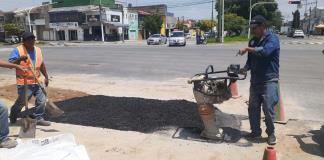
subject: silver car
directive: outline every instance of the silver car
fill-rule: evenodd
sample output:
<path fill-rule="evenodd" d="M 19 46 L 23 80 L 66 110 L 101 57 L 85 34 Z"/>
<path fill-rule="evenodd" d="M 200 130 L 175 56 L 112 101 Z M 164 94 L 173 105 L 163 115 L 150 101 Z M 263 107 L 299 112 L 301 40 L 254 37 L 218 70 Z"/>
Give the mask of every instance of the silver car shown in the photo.
<path fill-rule="evenodd" d="M 183 31 L 174 31 L 173 33 L 172 31 L 171 37 L 169 39 L 169 46 L 186 46 L 186 40 L 185 35 Z"/>
<path fill-rule="evenodd" d="M 150 45 L 156 45 L 165 44 L 167 43 L 167 39 L 166 36 L 159 34 L 154 34 L 150 36 L 147 40 L 147 44 Z"/>

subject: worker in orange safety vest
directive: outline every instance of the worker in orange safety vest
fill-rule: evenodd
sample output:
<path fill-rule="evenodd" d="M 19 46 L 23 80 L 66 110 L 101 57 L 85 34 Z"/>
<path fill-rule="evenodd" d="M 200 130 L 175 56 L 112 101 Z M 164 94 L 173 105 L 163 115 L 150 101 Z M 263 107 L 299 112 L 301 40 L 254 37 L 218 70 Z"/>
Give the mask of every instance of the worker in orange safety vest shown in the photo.
<path fill-rule="evenodd" d="M 37 125 L 50 126 L 50 122 L 45 120 L 44 121 L 45 110 L 46 98 L 40 87 L 36 81 L 40 81 L 41 75 L 42 73 L 45 78 L 44 82 L 47 87 L 49 83 L 48 76 L 43 58 L 42 50 L 38 47 L 35 46 L 35 36 L 30 32 L 25 32 L 22 36 L 23 40 L 23 44 L 15 48 L 10 55 L 9 62 L 23 66 L 27 68 L 27 72 L 25 73 L 19 70 L 16 70 L 16 77 L 18 93 L 18 97 L 15 103 L 11 109 L 10 116 L 10 123 L 16 123 L 18 115 L 21 111 L 24 104 L 24 99 L 25 95 L 24 88 L 24 79 L 27 79 L 28 90 L 27 94 L 29 99 L 33 96 L 36 98 L 35 105 L 36 110 L 33 114 L 37 121 Z"/>

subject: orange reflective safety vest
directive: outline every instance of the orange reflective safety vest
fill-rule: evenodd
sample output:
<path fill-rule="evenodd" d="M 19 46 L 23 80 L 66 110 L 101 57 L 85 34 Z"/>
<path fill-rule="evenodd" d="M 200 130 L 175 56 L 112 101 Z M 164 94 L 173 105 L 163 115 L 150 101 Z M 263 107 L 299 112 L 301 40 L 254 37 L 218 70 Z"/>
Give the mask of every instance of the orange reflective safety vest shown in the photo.
<path fill-rule="evenodd" d="M 17 85 L 24 85 L 24 78 L 28 79 L 27 80 L 27 83 L 28 85 L 37 84 L 37 79 L 39 79 L 41 75 L 40 72 L 40 68 L 43 62 L 42 52 L 41 49 L 35 46 L 34 48 L 35 50 L 35 64 L 33 64 L 33 63 L 29 56 L 26 48 L 22 45 L 21 45 L 17 47 L 20 57 L 22 56 L 26 56 L 29 58 L 25 61 L 21 61 L 20 64 L 22 66 L 26 68 L 27 68 L 27 73 L 25 73 L 19 70 L 16 70 L 16 77 Z M 34 77 L 36 76 L 36 78 Z M 35 73 L 35 76 L 34 75 Z"/>

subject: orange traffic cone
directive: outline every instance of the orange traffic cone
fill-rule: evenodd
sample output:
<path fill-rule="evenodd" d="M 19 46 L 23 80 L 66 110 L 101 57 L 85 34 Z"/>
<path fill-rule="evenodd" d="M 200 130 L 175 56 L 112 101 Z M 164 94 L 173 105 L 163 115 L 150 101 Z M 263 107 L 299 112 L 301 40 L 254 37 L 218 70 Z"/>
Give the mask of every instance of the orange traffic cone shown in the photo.
<path fill-rule="evenodd" d="M 283 99 L 281 95 L 280 88 L 280 83 L 278 83 L 278 89 L 279 101 L 277 105 L 275 107 L 275 123 L 285 124 L 289 121 L 286 120 L 285 114 L 285 110 L 283 102 Z"/>
<path fill-rule="evenodd" d="M 263 158 L 263 160 L 277 160 L 277 157 L 275 148 L 271 146 L 269 146 L 265 149 L 264 153 Z"/>
<path fill-rule="evenodd" d="M 232 96 L 232 98 L 236 99 L 241 97 L 239 94 L 238 88 L 238 84 L 237 81 L 232 81 L 230 84 L 229 88 L 230 88 Z"/>

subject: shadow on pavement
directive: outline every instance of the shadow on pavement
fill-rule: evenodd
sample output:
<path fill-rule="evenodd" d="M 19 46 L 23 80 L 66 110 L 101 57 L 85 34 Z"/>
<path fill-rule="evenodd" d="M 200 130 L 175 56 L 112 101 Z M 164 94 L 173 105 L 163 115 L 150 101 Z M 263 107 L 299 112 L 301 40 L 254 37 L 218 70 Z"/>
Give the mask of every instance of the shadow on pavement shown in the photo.
<path fill-rule="evenodd" d="M 296 139 L 299 144 L 301 149 L 305 152 L 309 154 L 315 155 L 317 156 L 324 157 L 324 125 L 323 125 L 320 130 L 312 130 L 307 133 L 309 134 L 297 135 L 289 135 L 292 136 Z M 311 140 L 306 141 L 305 138 L 311 138 Z M 310 142 L 311 141 L 313 142 Z"/>
<path fill-rule="evenodd" d="M 151 133 L 162 130 L 166 130 L 171 127 L 176 128 L 190 128 L 193 130 L 188 129 L 181 132 L 181 139 L 186 139 L 185 136 L 192 136 L 199 139 L 200 137 L 200 133 L 203 127 L 200 117 L 198 113 L 196 103 L 183 100 L 169 100 L 167 101 L 150 99 L 121 97 L 99 96 L 87 96 L 56 102 L 59 107 L 65 111 L 65 113 L 62 117 L 49 119 L 54 122 L 73 124 L 85 126 L 99 127 L 127 131 L 136 131 L 144 133 Z M 222 127 L 229 138 L 227 142 L 231 142 L 233 143 L 237 141 L 241 138 L 241 132 L 240 130 L 242 117 L 234 115 L 226 114 L 217 109 L 216 114 L 218 127 Z"/>

